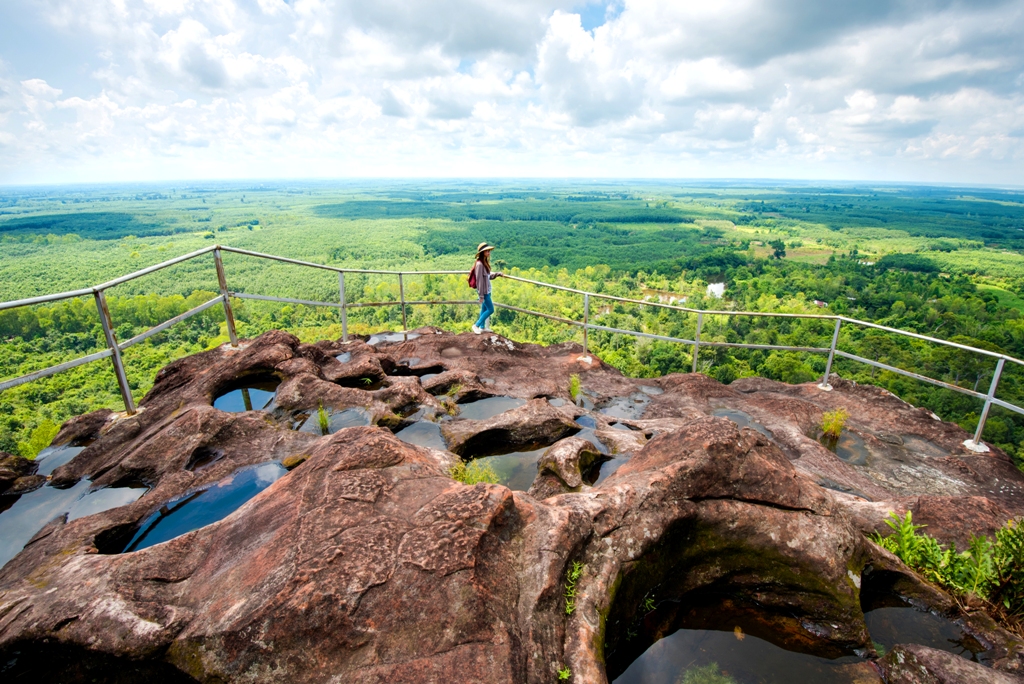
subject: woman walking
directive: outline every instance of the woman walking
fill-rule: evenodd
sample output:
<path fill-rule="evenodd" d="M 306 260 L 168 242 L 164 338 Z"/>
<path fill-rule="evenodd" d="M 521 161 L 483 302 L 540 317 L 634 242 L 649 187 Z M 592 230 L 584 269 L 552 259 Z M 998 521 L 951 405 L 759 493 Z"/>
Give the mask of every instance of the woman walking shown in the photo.
<path fill-rule="evenodd" d="M 489 330 L 488 320 L 495 310 L 491 296 L 491 280 L 502 276 L 500 272 L 491 273 L 490 252 L 495 248 L 482 241 L 477 250 L 477 259 L 474 265 L 472 273 L 473 281 L 471 285 L 477 289 L 481 306 L 481 312 L 479 317 L 472 329 L 475 334 L 481 334 L 485 329 Z"/>

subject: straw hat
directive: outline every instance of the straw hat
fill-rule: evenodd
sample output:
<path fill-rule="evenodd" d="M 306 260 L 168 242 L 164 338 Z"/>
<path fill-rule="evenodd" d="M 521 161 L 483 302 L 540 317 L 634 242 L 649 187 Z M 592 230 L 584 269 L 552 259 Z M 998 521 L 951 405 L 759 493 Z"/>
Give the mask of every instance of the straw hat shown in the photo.
<path fill-rule="evenodd" d="M 484 252 L 493 250 L 495 246 L 492 246 L 485 242 L 481 242 L 477 249 L 477 254 L 480 254 Z"/>

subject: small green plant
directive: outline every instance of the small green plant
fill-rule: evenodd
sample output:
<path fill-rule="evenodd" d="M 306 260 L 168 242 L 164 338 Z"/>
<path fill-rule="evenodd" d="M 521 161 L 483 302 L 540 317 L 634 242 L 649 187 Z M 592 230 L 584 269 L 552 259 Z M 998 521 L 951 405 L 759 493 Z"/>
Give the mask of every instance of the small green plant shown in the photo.
<path fill-rule="evenodd" d="M 677 684 L 736 684 L 736 680 L 730 676 L 721 672 L 717 662 L 711 662 L 704 666 L 691 668 L 685 671 L 677 680 Z"/>
<path fill-rule="evenodd" d="M 360 382 L 365 386 L 369 386 L 373 384 L 375 382 L 373 378 L 368 377 L 360 378 Z"/>
<path fill-rule="evenodd" d="M 448 415 L 455 416 L 460 412 L 458 404 L 450 397 L 446 396 L 439 401 L 442 408 Z"/>
<path fill-rule="evenodd" d="M 823 414 L 820 427 L 824 435 L 827 439 L 838 440 L 845 426 L 846 422 L 849 417 L 849 413 L 843 408 L 839 408 L 832 411 L 828 411 Z"/>
<path fill-rule="evenodd" d="M 558 670 L 558 677 L 559 681 L 569 680 L 572 676 L 571 670 L 568 666 L 564 666 Z"/>
<path fill-rule="evenodd" d="M 571 374 L 569 381 L 569 393 L 573 402 L 577 401 L 580 394 L 581 385 L 580 384 L 580 379 L 578 374 Z"/>
<path fill-rule="evenodd" d="M 472 461 L 468 464 L 460 461 L 449 469 L 449 475 L 454 479 L 464 484 L 471 485 L 479 483 L 485 483 L 498 484 L 498 477 L 492 467 L 477 461 Z"/>
<path fill-rule="evenodd" d="M 446 397 L 453 398 L 462 390 L 463 386 L 459 382 L 451 385 L 448 389 L 445 394 Z"/>
<path fill-rule="evenodd" d="M 574 612 L 576 605 L 576 595 L 577 583 L 582 575 L 585 568 L 584 564 L 577 561 L 573 561 L 572 565 L 566 572 L 566 581 L 564 594 L 565 600 L 565 611 L 566 615 L 570 615 Z"/>
<path fill-rule="evenodd" d="M 1004 527 L 997 531 L 993 558 L 995 567 L 997 585 L 995 593 L 1003 607 L 1017 617 L 1024 616 L 1024 520 L 1011 520 Z"/>
<path fill-rule="evenodd" d="M 882 643 L 873 640 L 872 643 L 875 651 L 880 658 L 885 656 L 887 651 L 885 647 Z"/>
<path fill-rule="evenodd" d="M 326 436 L 329 432 L 329 416 L 327 411 L 326 411 L 322 401 L 319 404 L 317 416 L 318 424 L 321 434 Z"/>
<path fill-rule="evenodd" d="M 643 604 L 643 612 L 648 613 L 654 610 L 656 606 L 654 599 L 650 597 L 646 597 Z"/>

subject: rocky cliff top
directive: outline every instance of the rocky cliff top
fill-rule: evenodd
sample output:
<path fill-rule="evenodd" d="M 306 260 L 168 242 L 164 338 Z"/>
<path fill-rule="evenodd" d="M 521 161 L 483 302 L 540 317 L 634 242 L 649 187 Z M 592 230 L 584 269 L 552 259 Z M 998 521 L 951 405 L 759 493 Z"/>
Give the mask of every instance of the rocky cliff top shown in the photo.
<path fill-rule="evenodd" d="M 748 377 L 725 386 L 699 373 L 630 380 L 575 345 L 526 346 L 495 335 L 456 335 L 424 328 L 405 341 L 325 341 L 309 346 L 282 332 L 185 358 L 164 368 L 134 417 L 100 411 L 67 422 L 53 443 L 85 447 L 53 471 L 47 487 L 149 488 L 137 501 L 89 515 L 57 516 L 0 570 L 0 660 L 11 674 L 72 681 L 493 682 L 551 682 L 563 671 L 579 682 L 601 682 L 618 675 L 655 640 L 709 607 L 738 614 L 752 634 L 793 651 L 851 660 L 843 671 L 850 681 L 895 681 L 902 656 L 876 661 L 864 617 L 866 589 L 947 616 L 985 647 L 987 667 L 910 649 L 936 673 L 970 671 L 976 681 L 1011 681 L 1024 665 L 1020 643 L 981 613 L 967 613 L 865 537 L 891 512 L 909 512 L 936 537 L 963 545 L 971 533 L 989 533 L 1024 510 L 1024 477 L 999 449 L 976 455 L 962 446 L 970 434 L 880 389 L 833 379 L 833 391 Z M 448 472 L 462 459 L 493 463 L 504 484 L 460 484 Z M 836 454 L 815 439 L 823 412 L 842 407 L 851 415 Z M 0 464 L 0 484 L 27 490 L 43 481 L 24 463 L 10 457 Z M 215 495 L 255 484 L 251 497 L 215 520 Z M 165 531 L 201 502 L 212 522 L 177 535 Z M 571 375 L 579 375 L 583 392 L 578 403 L 569 396 Z M 237 410 L 223 410 L 242 387 Z"/>

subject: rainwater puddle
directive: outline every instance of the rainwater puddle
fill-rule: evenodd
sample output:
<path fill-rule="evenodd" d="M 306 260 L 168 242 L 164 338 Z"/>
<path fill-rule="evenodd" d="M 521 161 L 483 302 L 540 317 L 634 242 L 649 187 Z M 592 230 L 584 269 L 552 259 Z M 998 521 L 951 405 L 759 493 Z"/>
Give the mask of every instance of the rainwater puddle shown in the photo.
<path fill-rule="evenodd" d="M 852 656 L 835 660 L 789 651 L 752 635 L 741 632 L 701 629 L 680 629 L 654 643 L 621 674 L 613 680 L 614 684 L 789 684 L 800 682 L 827 682 L 831 684 L 850 684 L 874 681 L 881 683 L 881 679 L 866 677 L 872 671 L 871 666 Z"/>
<path fill-rule="evenodd" d="M 499 455 L 483 457 L 477 459 L 481 464 L 490 466 L 498 476 L 498 482 L 512 490 L 519 491 L 527 491 L 533 483 L 538 473 L 538 464 L 540 459 L 547 447 L 532 450 L 516 452 Z"/>
<path fill-rule="evenodd" d="M 517 408 L 526 404 L 526 400 L 507 396 L 495 396 L 464 404 L 459 404 L 459 412 L 458 417 L 470 420 L 485 420 L 512 409 Z"/>
<path fill-rule="evenodd" d="M 279 380 L 275 378 L 261 381 L 248 382 L 245 386 L 233 389 L 217 397 L 214 402 L 214 408 L 227 412 L 241 412 L 266 409 L 274 399 Z"/>
<path fill-rule="evenodd" d="M 883 607 L 865 612 L 865 621 L 873 641 L 887 652 L 898 644 L 917 644 L 953 653 L 976 662 L 985 662 L 984 653 L 986 649 L 974 638 L 963 633 L 957 625 L 939 616 L 910 607 Z"/>
<path fill-rule="evenodd" d="M 745 412 L 736 409 L 724 408 L 719 408 L 712 411 L 712 416 L 727 418 L 736 424 L 741 428 L 748 427 L 757 431 L 770 439 L 773 439 L 773 434 L 751 416 Z"/>
<path fill-rule="evenodd" d="M 617 422 L 612 424 L 609 426 L 613 429 L 624 431 L 639 431 L 638 429 L 628 425 L 621 423 Z"/>
<path fill-rule="evenodd" d="M 822 437 L 822 444 L 834 452 L 842 460 L 852 465 L 866 465 L 871 454 L 862 438 L 854 432 L 848 431 L 844 431 L 839 438 L 837 442 L 832 442 L 826 437 Z"/>
<path fill-rule="evenodd" d="M 652 386 L 639 386 L 640 391 L 650 396 L 657 396 L 663 394 L 664 390 L 660 388 Z"/>
<path fill-rule="evenodd" d="M 147 488 L 106 488 L 90 491 L 91 482 L 83 479 L 71 488 L 60 489 L 47 485 L 19 497 L 13 496 L 1 498 L 15 500 L 11 506 L 0 514 L 0 566 L 5 564 L 22 550 L 25 544 L 48 523 L 58 516 L 67 513 L 69 521 L 104 511 L 134 502 L 146 492 Z"/>
<path fill-rule="evenodd" d="M 552 406 L 556 407 L 560 407 L 564 406 L 568 403 L 565 399 L 557 398 L 551 398 L 547 400 Z"/>
<path fill-rule="evenodd" d="M 421 376 L 420 375 L 420 379 L 421 383 L 429 380 L 441 374 L 439 373 L 428 373 Z"/>
<path fill-rule="evenodd" d="M 626 419 L 637 419 L 641 418 L 651 400 L 650 395 L 644 392 L 636 392 L 627 397 L 616 397 L 609 400 L 600 410 L 601 413 L 615 418 Z"/>
<path fill-rule="evenodd" d="M 587 482 L 592 486 L 597 486 L 601 484 L 630 459 L 623 457 L 614 457 L 600 463 L 597 470 L 597 477 L 591 482 Z"/>
<path fill-rule="evenodd" d="M 338 431 L 345 428 L 371 425 L 371 414 L 367 409 L 356 407 L 336 411 L 327 409 L 328 421 L 327 432 L 323 431 L 320 424 L 318 411 L 312 411 L 298 427 L 298 431 L 316 435 L 333 434 Z"/>
<path fill-rule="evenodd" d="M 277 462 L 271 462 L 245 468 L 206 489 L 198 491 L 166 504 L 144 521 L 123 552 L 135 551 L 167 541 L 225 518 L 285 474 L 287 470 Z"/>
<path fill-rule="evenodd" d="M 46 476 L 51 475 L 55 469 L 69 462 L 82 451 L 87 447 L 83 446 L 74 446 L 68 444 L 63 446 L 53 447 L 49 447 L 40 451 L 35 460 L 37 464 L 37 474 Z"/>
<path fill-rule="evenodd" d="M 392 333 L 380 333 L 371 335 L 368 341 L 369 345 L 374 346 L 383 343 L 393 343 L 416 339 L 422 335 L 413 333 L 390 332 Z"/>
<path fill-rule="evenodd" d="M 345 352 L 335 357 L 338 362 L 342 363 L 347 363 L 351 361 L 352 356 L 351 352 Z"/>
<path fill-rule="evenodd" d="M 592 416 L 584 415 L 576 419 L 577 424 L 581 425 L 584 428 L 573 436 L 578 437 L 588 440 L 596 449 L 601 454 L 608 455 L 608 448 L 596 437 L 597 422 Z"/>
<path fill-rule="evenodd" d="M 441 434 L 440 427 L 438 424 L 430 421 L 424 420 L 415 423 L 395 433 L 396 437 L 407 443 L 419 446 L 441 450 L 446 450 L 447 446 Z"/>

